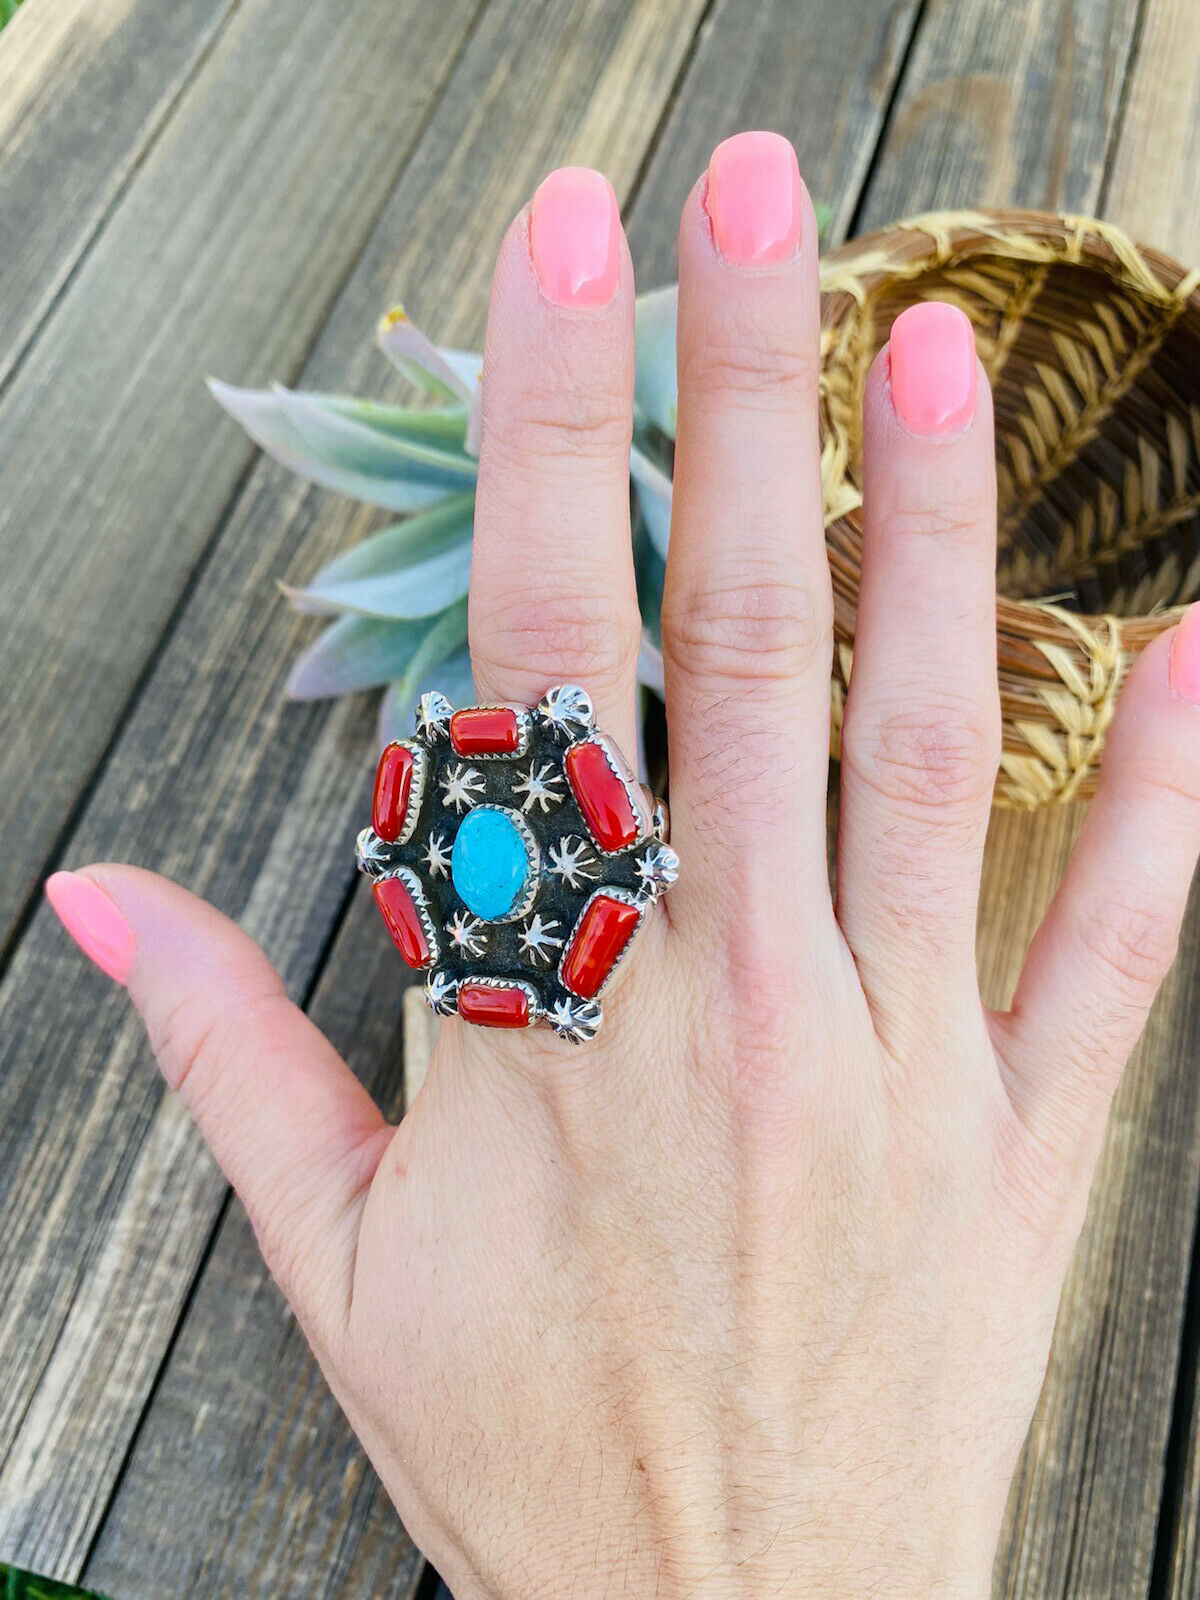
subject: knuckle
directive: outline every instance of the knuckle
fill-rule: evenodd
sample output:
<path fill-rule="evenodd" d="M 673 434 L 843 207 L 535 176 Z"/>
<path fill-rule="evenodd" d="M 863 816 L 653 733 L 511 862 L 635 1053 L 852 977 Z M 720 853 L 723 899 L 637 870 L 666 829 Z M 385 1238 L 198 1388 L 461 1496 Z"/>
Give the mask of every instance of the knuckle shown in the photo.
<path fill-rule="evenodd" d="M 566 670 L 587 685 L 621 685 L 632 682 L 638 647 L 638 619 L 630 605 L 599 587 L 590 594 L 530 586 L 488 597 L 488 610 L 482 626 L 472 631 L 472 660 L 481 683 L 511 681 L 514 670 L 543 687 Z"/>
<path fill-rule="evenodd" d="M 923 812 L 930 808 L 979 807 L 990 798 L 999 761 L 999 733 L 995 718 L 983 709 L 964 704 L 923 710 L 898 710 L 865 725 L 857 718 L 849 720 L 843 741 L 843 760 L 850 768 L 856 781 L 862 781 L 891 806 Z"/>
<path fill-rule="evenodd" d="M 963 546 L 976 550 L 993 537 L 983 506 L 978 500 L 963 493 L 953 493 L 943 487 L 938 502 L 901 500 L 891 505 L 881 516 L 883 537 L 889 542 L 909 544 L 922 537 L 934 540 L 941 555 Z"/>
<path fill-rule="evenodd" d="M 632 429 L 632 406 L 624 386 L 594 362 L 586 365 L 559 351 L 558 356 L 532 367 L 520 380 L 493 387 L 493 403 L 488 404 L 488 383 L 484 381 L 482 452 L 506 467 L 525 468 L 547 461 L 568 460 L 607 462 L 627 455 Z"/>
<path fill-rule="evenodd" d="M 1117 896 L 1091 905 L 1083 915 L 1078 931 L 1084 948 L 1121 993 L 1140 1006 L 1147 1006 L 1174 961 L 1178 940 L 1178 920 L 1164 905 Z"/>
<path fill-rule="evenodd" d="M 791 410 L 811 402 L 816 393 L 819 373 L 818 353 L 814 342 L 792 334 L 761 318 L 748 313 L 717 329 L 709 329 L 687 354 L 681 384 L 702 402 L 732 400 L 742 404 L 759 404 L 765 409 Z"/>
<path fill-rule="evenodd" d="M 784 578 L 755 582 L 738 577 L 719 585 L 669 592 L 663 608 L 662 627 L 675 661 L 694 678 L 728 682 L 769 682 L 795 678 L 832 655 L 832 605 L 818 607 L 809 589 L 800 582 Z"/>

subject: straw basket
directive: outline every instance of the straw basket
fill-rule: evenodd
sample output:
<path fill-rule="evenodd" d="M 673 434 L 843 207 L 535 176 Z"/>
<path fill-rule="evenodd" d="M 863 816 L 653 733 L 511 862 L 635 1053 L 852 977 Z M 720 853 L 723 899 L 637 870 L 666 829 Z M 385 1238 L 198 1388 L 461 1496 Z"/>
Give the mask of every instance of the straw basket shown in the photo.
<path fill-rule="evenodd" d="M 999 487 L 998 660 L 1004 730 L 997 803 L 1028 808 L 1091 794 L 1120 683 L 1132 658 L 1200 592 L 1200 274 L 1133 243 L 1116 228 L 1088 218 L 999 211 L 929 214 L 842 246 L 823 261 L 822 466 L 829 552 L 834 574 L 837 644 L 833 693 L 835 747 L 850 673 L 861 556 L 861 410 L 866 374 L 896 315 L 912 302 L 936 298 L 959 304 L 974 324 L 979 355 L 995 390 Z"/>

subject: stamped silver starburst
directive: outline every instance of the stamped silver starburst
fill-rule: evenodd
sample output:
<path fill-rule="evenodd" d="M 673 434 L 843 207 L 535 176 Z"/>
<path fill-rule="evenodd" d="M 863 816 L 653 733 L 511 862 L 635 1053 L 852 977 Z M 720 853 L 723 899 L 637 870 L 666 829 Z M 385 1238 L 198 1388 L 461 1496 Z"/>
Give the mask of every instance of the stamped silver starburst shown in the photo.
<path fill-rule="evenodd" d="M 447 697 L 437 691 L 428 691 L 418 700 L 415 718 L 415 728 L 417 735 L 431 745 L 448 738 L 450 719 L 454 710 Z"/>
<path fill-rule="evenodd" d="M 483 777 L 477 769 L 458 762 L 448 769 L 441 782 L 443 806 L 460 812 L 470 809 L 484 792 L 485 786 Z"/>
<path fill-rule="evenodd" d="M 465 957 L 478 958 L 484 954 L 487 946 L 486 931 L 482 922 L 466 911 L 454 913 L 447 926 L 447 931 L 451 945 Z"/>
<path fill-rule="evenodd" d="M 565 744 L 584 736 L 591 731 L 595 723 L 594 704 L 586 691 L 578 685 L 566 684 L 554 687 L 543 696 L 535 712 L 556 738 Z"/>
<path fill-rule="evenodd" d="M 433 878 L 446 878 L 450 875 L 451 865 L 451 853 L 445 834 L 430 835 L 425 851 L 420 856 Z"/>
<path fill-rule="evenodd" d="M 533 762 L 528 773 L 523 775 L 513 783 L 513 796 L 524 796 L 522 810 L 528 814 L 537 806 L 544 815 L 554 806 L 560 804 L 565 797 L 563 774 L 550 763 L 539 765 Z"/>
<path fill-rule="evenodd" d="M 387 868 L 389 860 L 389 850 L 387 845 L 370 826 L 360 830 L 356 840 L 356 862 L 360 871 L 369 878 L 376 880 L 383 876 Z"/>
<path fill-rule="evenodd" d="M 559 877 L 565 886 L 572 889 L 578 889 L 588 882 L 597 880 L 599 876 L 597 857 L 589 844 L 578 835 L 567 836 L 548 848 L 549 872 Z"/>
<path fill-rule="evenodd" d="M 560 1036 L 573 1043 L 584 1043 L 594 1038 L 603 1020 L 602 1007 L 595 1000 L 583 1000 L 572 997 L 553 1002 L 546 1012 L 546 1019 Z"/>
<path fill-rule="evenodd" d="M 562 948 L 564 940 L 554 935 L 561 925 L 556 919 L 544 919 L 540 914 L 534 913 L 519 931 L 519 945 L 522 953 L 534 964 L 550 965 L 555 950 Z"/>
<path fill-rule="evenodd" d="M 427 1004 L 436 1015 L 446 1016 L 454 1014 L 457 1008 L 457 997 L 458 983 L 454 980 L 442 969 L 434 969 L 427 978 L 425 992 Z"/>
<path fill-rule="evenodd" d="M 678 880 L 679 872 L 679 859 L 677 853 L 666 844 L 656 843 L 649 847 L 635 863 L 635 870 L 641 885 L 641 893 L 654 897 L 661 895 Z"/>

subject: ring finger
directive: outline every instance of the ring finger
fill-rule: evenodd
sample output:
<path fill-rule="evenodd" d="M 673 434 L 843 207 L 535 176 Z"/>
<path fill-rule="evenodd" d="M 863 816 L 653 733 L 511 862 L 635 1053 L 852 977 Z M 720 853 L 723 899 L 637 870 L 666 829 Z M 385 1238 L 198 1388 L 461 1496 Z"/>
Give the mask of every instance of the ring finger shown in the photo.
<path fill-rule="evenodd" d="M 595 700 L 598 724 L 614 736 L 628 759 L 634 752 L 634 692 L 639 622 L 630 540 L 628 475 L 633 383 L 633 272 L 612 187 L 600 173 L 567 167 L 550 174 L 506 235 L 496 268 L 485 349 L 482 432 L 470 594 L 470 642 L 478 699 L 532 703 L 555 681 L 579 681 Z"/>

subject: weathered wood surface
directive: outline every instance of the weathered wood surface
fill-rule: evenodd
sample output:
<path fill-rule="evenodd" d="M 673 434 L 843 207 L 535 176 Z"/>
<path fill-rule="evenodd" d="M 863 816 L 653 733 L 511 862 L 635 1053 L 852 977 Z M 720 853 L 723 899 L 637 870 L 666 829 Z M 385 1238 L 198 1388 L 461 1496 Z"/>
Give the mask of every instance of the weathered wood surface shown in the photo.
<path fill-rule="evenodd" d="M 179 0 L 168 6 L 151 0 L 60 0 L 56 4 L 24 6 L 7 27 L 0 55 L 0 311 L 0 389 L 159 129 L 169 118 L 179 96 L 236 0 Z"/>
<path fill-rule="evenodd" d="M 631 197 L 630 234 L 642 283 L 671 277 L 677 209 L 713 142 L 733 127 L 763 122 L 795 137 L 814 192 L 834 205 L 835 233 L 936 204 L 1000 202 L 1106 207 L 1180 254 L 1200 255 L 1174 185 L 1194 158 L 1164 114 L 1184 106 L 1197 48 L 1180 0 L 1146 0 L 1136 40 L 1134 10 L 1097 1 L 787 5 L 746 0 L 488 0 L 468 37 L 465 7 L 410 29 L 403 65 L 392 62 L 390 123 L 411 131 L 373 206 L 350 217 L 348 266 L 397 173 L 401 175 L 344 289 L 329 281 L 319 304 L 295 304 L 300 266 L 277 301 L 298 321 L 283 344 L 262 309 L 273 293 L 242 259 L 226 282 L 267 298 L 218 315 L 198 296 L 195 371 L 219 366 L 224 377 L 289 376 L 310 350 L 300 381 L 386 395 L 392 391 L 368 340 L 375 313 L 399 296 L 441 337 L 478 339 L 492 256 L 506 219 L 556 160 L 594 161 Z M 291 1321 L 266 1282 L 243 1216 L 170 1101 L 162 1097 L 122 1001 L 87 975 L 40 911 L 0 983 L 0 1555 L 134 1597 L 411 1594 L 418 1564 L 315 1372 Z M 245 452 L 213 419 L 137 406 L 88 459 L 101 474 L 97 539 L 114 541 L 110 496 L 144 529 L 162 512 L 163 466 L 115 485 L 110 471 L 132 439 L 236 464 L 209 498 L 191 484 L 194 462 L 179 472 L 188 498 L 170 528 L 189 547 L 165 565 L 157 548 L 153 596 L 177 585 L 113 668 L 100 647 L 98 610 L 74 616 L 54 645 L 119 676 L 141 663 L 105 703 L 109 729 L 75 765 L 72 796 L 90 783 L 78 820 L 61 785 L 38 861 L 69 821 L 69 863 L 112 853 L 172 872 L 242 919 L 388 1106 L 399 1106 L 396 966 L 344 856 L 365 801 L 371 718 L 365 707 L 283 708 L 281 672 L 306 630 L 271 599 L 277 576 L 303 576 L 372 523 L 367 515 L 260 464 L 238 488 Z M 1150 1594 L 1197 1195 L 1197 1043 L 1190 1029 L 1200 952 L 1194 918 L 1182 962 L 1124 1094 L 1063 1312 L 1045 1396 L 1015 1492 L 1010 1543 L 998 1568 L 999 1593 L 1039 1597 Z M 239 94 L 253 95 L 222 51 L 232 20 L 189 69 L 167 50 L 123 126 L 127 166 L 99 233 L 88 223 L 53 247 L 74 277 L 41 318 L 8 400 L 43 363 L 61 379 L 69 333 L 90 349 L 89 382 L 100 359 L 70 318 L 95 263 L 128 228 L 108 271 L 154 242 L 149 202 L 183 119 L 202 102 L 236 118 Z M 1060 867 L 1075 818 L 998 819 L 992 842 L 980 951 L 989 993 L 1001 993 Z M 1168 1488 L 1155 1587 L 1173 1560 L 1173 1594 L 1194 1592 L 1196 1468 Z M 45 505 L 24 504 L 45 540 L 64 511 L 74 546 L 84 488 Z M 1149 201 L 1137 175 L 1156 149 L 1178 165 Z M 428 86 L 428 119 L 393 115 L 411 77 Z M 319 121 L 327 65 L 308 71 L 309 111 Z M 151 348 L 143 309 L 120 347 Z M 333 224 L 289 215 L 257 235 Z M 46 585 L 35 590 L 43 630 L 57 613 Z M 1191 1418 L 1183 1416 L 1169 1462 L 1183 1460 Z"/>
<path fill-rule="evenodd" d="M 0 1082 L 3 1256 L 0 1266 L 0 1441 L 0 1549 L 21 1563 L 73 1576 L 84 1561 L 223 1197 L 223 1187 L 148 1069 L 136 1026 L 89 977 L 58 994 L 45 980 L 64 952 L 44 910 L 34 916 L 0 988 L 0 1030 L 13 1061 Z M 364 528 L 365 516 L 263 464 L 222 519 L 219 538 L 73 832 L 68 860 L 111 854 L 162 866 L 234 913 L 264 941 L 295 993 L 304 994 L 353 873 L 346 849 L 366 800 L 370 736 L 360 709 L 285 708 L 281 680 L 306 627 L 277 602 L 273 581 L 293 567 L 307 571 Z M 303 372 L 307 386 L 389 390 L 388 368 L 371 346 L 377 311 L 403 294 L 449 338 L 478 340 L 494 251 L 504 226 L 548 166 L 575 153 L 595 160 L 630 116 L 653 128 L 700 14 L 697 0 L 656 7 L 658 49 L 647 43 L 644 5 L 598 3 L 531 5 L 513 0 L 487 9 Z M 140 1509 L 140 1516 L 188 1532 L 196 1484 L 189 1482 L 174 1520 Z M 580 150 L 572 136 L 586 114 L 595 144 Z M 629 76 L 617 87 L 610 76 L 613 59 L 629 62 Z M 144 1574 L 149 1593 L 161 1592 L 160 1574 Z M 225 1536 L 219 1519 L 209 1530 L 216 1550 Z M 53 1127 L 70 1126 L 74 1138 L 56 1142 Z M 232 356 L 229 375 L 249 376 Z M 634 171 L 613 174 L 627 189 Z"/>
<path fill-rule="evenodd" d="M 222 423 L 202 382 L 207 371 L 235 371 L 251 381 L 293 376 L 417 137 L 480 1 L 360 0 L 324 7 L 307 0 L 245 0 L 228 17 L 195 76 L 37 335 L 0 401 L 0 679 L 6 687 L 0 721 L 0 949 L 21 911 L 131 698 L 253 452 L 233 424 Z"/>

